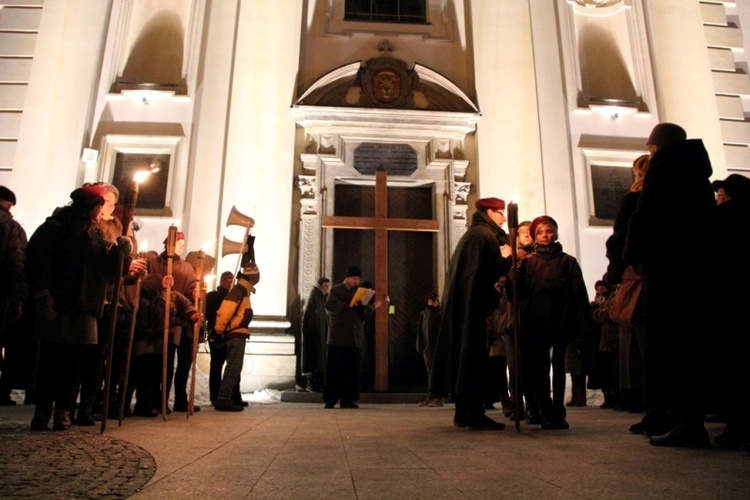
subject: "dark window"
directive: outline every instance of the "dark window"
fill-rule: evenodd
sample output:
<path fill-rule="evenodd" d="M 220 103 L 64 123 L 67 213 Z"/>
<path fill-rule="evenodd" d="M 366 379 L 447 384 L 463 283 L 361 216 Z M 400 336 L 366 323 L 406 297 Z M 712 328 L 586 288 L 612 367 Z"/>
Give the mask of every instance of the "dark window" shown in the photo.
<path fill-rule="evenodd" d="M 139 185 L 139 192 L 135 209 L 156 210 L 165 209 L 169 171 L 170 155 L 166 154 L 151 155 L 147 154 L 134 154 L 117 152 L 115 160 L 115 168 L 112 182 L 118 189 L 120 193 L 120 201 L 123 201 L 123 195 L 129 187 L 135 172 L 142 170 L 146 171 L 151 169 L 152 164 L 159 163 L 159 169 L 150 175 L 144 182 Z"/>
<path fill-rule="evenodd" d="M 394 23 L 426 24 L 426 0 L 345 0 L 345 7 L 344 20 L 349 21 L 364 21 Z"/>

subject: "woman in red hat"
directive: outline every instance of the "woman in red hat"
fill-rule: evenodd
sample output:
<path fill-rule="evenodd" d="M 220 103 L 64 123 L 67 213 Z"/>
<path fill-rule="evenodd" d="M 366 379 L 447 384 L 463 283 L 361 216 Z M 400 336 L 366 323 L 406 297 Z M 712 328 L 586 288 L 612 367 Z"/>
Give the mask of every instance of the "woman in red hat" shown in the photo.
<path fill-rule="evenodd" d="M 97 344 L 98 338 L 97 321 L 103 314 L 107 284 L 116 279 L 119 255 L 121 251 L 128 267 L 132 247 L 129 239 L 120 237 L 115 243 L 106 240 L 96 225 L 103 206 L 106 187 L 85 185 L 71 192 L 72 204 L 57 209 L 31 236 L 26 251 L 25 273 L 35 308 L 35 335 L 41 343 L 36 378 L 36 407 L 30 430 L 37 431 L 48 430 L 48 424 L 54 408 L 54 430 L 67 430 L 71 425 L 70 412 L 76 396 L 81 368 L 84 346 Z"/>

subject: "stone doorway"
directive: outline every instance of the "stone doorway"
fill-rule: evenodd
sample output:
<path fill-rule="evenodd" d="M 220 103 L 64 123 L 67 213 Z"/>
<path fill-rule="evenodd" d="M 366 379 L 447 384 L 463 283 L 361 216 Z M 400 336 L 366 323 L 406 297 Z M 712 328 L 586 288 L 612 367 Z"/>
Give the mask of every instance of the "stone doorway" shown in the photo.
<path fill-rule="evenodd" d="M 437 290 L 435 263 L 436 233 L 400 231 L 390 231 L 388 237 L 388 275 L 390 304 L 392 308 L 389 318 L 389 392 L 424 392 L 426 388 L 426 370 L 422 359 L 415 349 L 416 324 L 419 313 L 426 305 L 425 295 Z M 335 281 L 340 281 L 349 265 L 357 265 L 363 272 L 362 281 L 372 281 L 376 290 L 378 285 L 374 280 L 375 230 L 333 229 L 333 276 Z M 388 187 L 388 217 L 423 219 L 434 219 L 434 188 L 430 185 L 417 187 Z M 375 204 L 375 187 L 344 184 L 336 184 L 335 189 L 334 214 L 341 216 L 374 216 Z M 368 345 L 362 353 L 362 386 L 365 391 L 372 390 L 374 379 L 374 337 L 375 325 L 373 319 L 366 327 L 365 334 Z"/>

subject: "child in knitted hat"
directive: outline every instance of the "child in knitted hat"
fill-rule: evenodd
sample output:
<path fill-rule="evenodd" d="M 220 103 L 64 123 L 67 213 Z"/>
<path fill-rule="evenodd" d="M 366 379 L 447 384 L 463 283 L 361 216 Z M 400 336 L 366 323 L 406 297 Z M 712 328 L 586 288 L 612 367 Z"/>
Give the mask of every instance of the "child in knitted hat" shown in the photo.
<path fill-rule="evenodd" d="M 524 370 L 527 380 L 533 388 L 528 391 L 528 396 L 532 401 L 527 407 L 538 403 L 541 413 L 541 422 L 543 429 L 568 429 L 564 398 L 566 379 L 566 352 L 569 344 L 582 351 L 585 342 L 582 336 L 590 330 L 591 319 L 588 296 L 581 269 L 576 259 L 563 251 L 562 246 L 558 241 L 558 230 L 556 221 L 551 217 L 544 215 L 534 219 L 530 225 L 530 232 L 535 241 L 534 252 L 521 262 L 519 273 L 519 297 L 523 305 L 521 324 L 524 330 L 520 346 L 522 359 L 528 360 Z M 552 380 L 550 380 L 550 349 L 552 353 Z M 550 399 L 550 384 L 554 396 Z M 585 399 L 585 385 L 582 393 Z"/>

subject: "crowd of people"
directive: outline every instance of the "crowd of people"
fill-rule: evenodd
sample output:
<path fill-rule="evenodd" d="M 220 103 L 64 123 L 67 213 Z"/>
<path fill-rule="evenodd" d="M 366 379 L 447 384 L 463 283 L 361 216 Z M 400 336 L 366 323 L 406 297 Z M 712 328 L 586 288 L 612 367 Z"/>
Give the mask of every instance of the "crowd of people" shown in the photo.
<path fill-rule="evenodd" d="M 135 416 L 149 417 L 176 412 L 196 412 L 201 410 L 189 396 L 188 383 L 196 352 L 198 338 L 204 327 L 200 281 L 192 264 L 181 258 L 185 242 L 184 234 L 171 227 L 162 253 L 138 254 L 131 216 L 125 224 L 116 213 L 119 191 L 109 182 L 86 183 L 71 193 L 69 204 L 59 207 L 28 237 L 10 213 L 17 200 L 12 190 L 0 185 L 0 247 L 2 251 L 2 285 L 0 293 L 0 338 L 4 352 L 0 385 L 0 405 L 15 405 L 10 392 L 15 388 L 25 389 L 25 403 L 36 405 L 30 427 L 31 431 L 68 430 L 72 425 L 93 426 L 97 420 Z M 238 411 L 246 407 L 239 394 L 239 378 L 252 311 L 249 296 L 260 277 L 250 248 L 243 253 L 242 270 L 235 276 L 225 272 L 219 286 L 227 291 L 218 297 L 212 292 L 206 309 L 214 337 L 223 339 L 221 348 L 212 346 L 211 401 L 218 411 Z M 175 391 L 171 408 L 168 403 L 171 390 Z"/>
<path fill-rule="evenodd" d="M 669 122 L 654 126 L 646 144 L 649 153 L 633 161 L 633 183 L 622 202 L 606 245 L 607 268 L 590 301 L 578 260 L 563 250 L 554 217 L 544 214 L 504 231 L 506 202 L 495 197 L 477 199 L 471 223 L 451 256 L 442 294 L 430 293 L 415 329 L 416 349 L 424 360 L 428 381 L 427 396 L 420 406 L 442 406 L 446 399 L 454 403 L 453 425 L 472 430 L 503 430 L 506 425 L 486 415 L 499 402 L 506 418 L 551 430 L 569 429 L 566 407 L 586 405 L 586 389 L 600 389 L 605 396 L 601 408 L 645 414 L 629 431 L 646 435 L 653 446 L 709 447 L 706 418 L 726 423 L 726 431 L 714 440 L 721 447 L 747 446 L 750 441 L 750 412 L 740 397 L 750 382 L 741 358 L 749 347 L 742 314 L 749 297 L 750 261 L 743 254 L 750 237 L 750 178 L 736 174 L 711 182 L 712 164 L 701 139 L 688 139 L 684 128 Z M 150 417 L 166 412 L 200 411 L 189 400 L 187 385 L 196 345 L 194 325 L 204 322 L 204 312 L 197 309 L 201 278 L 182 256 L 185 238 L 181 232 L 165 239 L 163 253 L 145 258 L 137 253 L 133 229 L 114 214 L 119 195 L 116 186 L 100 182 L 75 188 L 67 205 L 58 208 L 28 237 L 10 213 L 17 200 L 12 190 L 0 185 L 0 243 L 3 285 L 0 289 L 0 335 L 6 356 L 0 378 L 0 404 L 14 404 L 9 393 L 21 371 L 28 380 L 26 402 L 36 404 L 31 430 L 67 430 L 71 425 L 92 426 L 104 406 L 110 410 L 99 418 L 116 418 L 121 407 L 127 415 Z M 357 408 L 362 384 L 362 350 L 366 340 L 365 327 L 381 301 L 359 300 L 361 271 L 353 265 L 339 284 L 322 276 L 310 293 L 303 316 L 301 372 L 306 376 L 308 389 L 321 392 L 325 408 Z M 251 298 L 260 276 L 250 244 L 237 275 L 226 271 L 205 301 L 211 359 L 210 398 L 217 411 L 242 411 L 245 406 L 238 388 L 252 313 Z M 671 228 L 685 217 L 688 207 L 691 226 L 734 249 L 713 260 L 714 272 L 694 271 L 699 255 L 684 246 Z M 612 315 L 616 297 L 628 279 L 638 281 L 640 293 L 626 324 Z M 19 339 L 32 330 L 34 342 L 33 371 L 16 357 Z M 173 408 L 165 407 L 165 396 L 174 390 Z M 568 376 L 571 381 L 569 401 L 564 400 Z M 111 373 L 111 388 L 104 384 L 104 373 Z"/>

